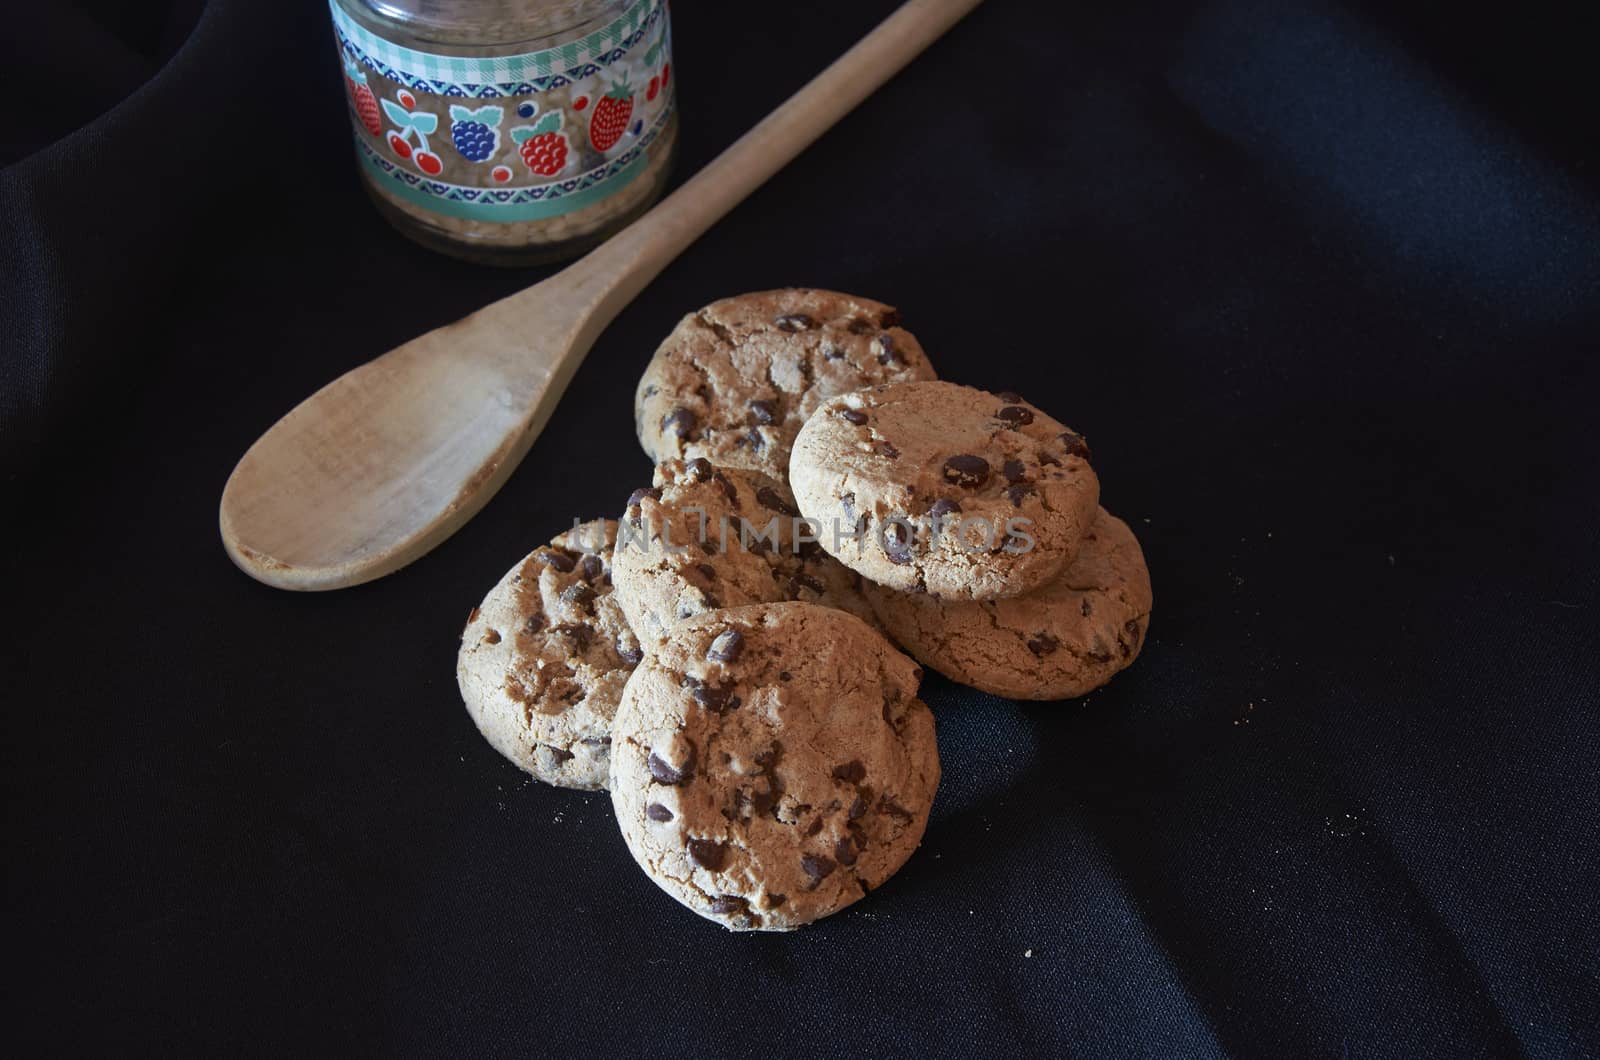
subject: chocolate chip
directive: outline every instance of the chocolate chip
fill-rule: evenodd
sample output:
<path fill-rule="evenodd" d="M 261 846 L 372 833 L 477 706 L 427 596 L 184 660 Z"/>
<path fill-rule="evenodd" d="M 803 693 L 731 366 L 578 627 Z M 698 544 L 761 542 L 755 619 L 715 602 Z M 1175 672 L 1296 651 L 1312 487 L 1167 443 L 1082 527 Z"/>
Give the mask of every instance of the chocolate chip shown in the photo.
<path fill-rule="evenodd" d="M 987 461 L 977 455 L 959 454 L 946 459 L 943 466 L 943 477 L 947 482 L 970 489 L 980 488 L 988 479 L 990 471 Z"/>
<path fill-rule="evenodd" d="M 712 642 L 708 649 L 706 657 L 711 660 L 727 663 L 736 660 L 742 652 L 744 639 L 741 631 L 736 628 L 729 628 L 720 633 Z"/>
<path fill-rule="evenodd" d="M 545 549 L 540 552 L 540 558 L 550 568 L 562 573 L 571 572 L 575 567 L 575 560 L 571 555 L 552 549 Z"/>
<path fill-rule="evenodd" d="M 856 863 L 858 855 L 851 837 L 841 837 L 835 845 L 834 856 L 838 863 L 847 867 L 852 866 Z"/>
<path fill-rule="evenodd" d="M 689 859 L 698 865 L 712 872 L 720 871 L 726 864 L 728 851 L 723 843 L 707 839 L 690 839 L 686 845 Z"/>
<path fill-rule="evenodd" d="M 1075 432 L 1068 430 L 1061 435 L 1060 439 L 1066 450 L 1067 455 L 1079 457 L 1086 461 L 1091 460 L 1091 452 L 1086 440 Z"/>
<path fill-rule="evenodd" d="M 1062 462 L 1053 455 L 1047 452 L 1039 452 L 1038 458 L 1041 465 L 1046 465 L 1060 467 Z"/>
<path fill-rule="evenodd" d="M 646 808 L 646 816 L 651 820 L 659 822 L 668 822 L 673 820 L 675 816 L 671 810 L 659 803 L 649 803 Z"/>
<path fill-rule="evenodd" d="M 777 491 L 770 487 L 764 486 L 758 489 L 756 496 L 757 501 L 768 509 L 792 517 L 799 516 L 799 511 L 787 502 L 783 498 Z"/>
<path fill-rule="evenodd" d="M 879 326 L 886 329 L 898 326 L 901 320 L 901 316 L 897 309 L 891 308 L 886 308 L 879 316 Z"/>
<path fill-rule="evenodd" d="M 836 780 L 852 784 L 858 784 L 866 777 L 866 768 L 860 760 L 851 760 L 850 762 L 837 766 L 832 771 L 832 777 Z"/>
<path fill-rule="evenodd" d="M 678 408 L 663 418 L 660 427 L 662 431 L 683 440 L 688 440 L 694 432 L 698 422 L 698 418 L 694 412 L 683 408 Z"/>
<path fill-rule="evenodd" d="M 780 680 L 786 682 L 790 680 L 792 675 L 787 671 L 780 671 L 779 676 Z"/>
<path fill-rule="evenodd" d="M 786 901 L 788 897 L 784 894 L 779 893 L 775 894 L 768 894 L 763 899 L 763 904 L 768 910 L 782 906 Z"/>
<path fill-rule="evenodd" d="M 609 747 L 613 740 L 609 737 L 588 737 L 582 738 L 580 742 L 586 746 L 597 747 Z"/>
<path fill-rule="evenodd" d="M 648 770 L 655 781 L 664 785 L 675 786 L 685 784 L 691 779 L 696 758 L 695 749 L 691 742 L 687 760 L 681 768 L 674 767 L 652 751 L 647 760 Z"/>
<path fill-rule="evenodd" d="M 757 816 L 764 815 L 773 809 L 777 802 L 777 793 L 771 790 L 756 791 L 749 799 L 749 805 L 753 814 Z"/>
<path fill-rule="evenodd" d="M 558 765 L 565 763 L 575 757 L 573 752 L 560 748 L 548 745 L 541 745 L 545 750 L 549 752 L 555 763 Z"/>
<path fill-rule="evenodd" d="M 1098 664 L 1103 664 L 1111 661 L 1111 655 L 1107 652 L 1091 652 L 1086 656 L 1092 661 Z"/>
<path fill-rule="evenodd" d="M 561 601 L 579 608 L 588 608 L 596 596 L 596 591 L 586 583 L 579 582 L 570 586 L 560 594 Z"/>
<path fill-rule="evenodd" d="M 841 348 L 831 343 L 828 343 L 823 346 L 822 351 L 825 359 L 830 360 L 842 359 L 845 355 L 845 351 Z"/>
<path fill-rule="evenodd" d="M 995 415 L 995 417 L 1007 423 L 1010 428 L 1016 429 L 1032 423 L 1034 419 L 1032 411 L 1019 405 L 1009 405 L 999 409 Z"/>
<path fill-rule="evenodd" d="M 853 820 L 846 822 L 846 828 L 858 851 L 865 850 L 869 845 L 869 838 L 864 828 Z"/>
<path fill-rule="evenodd" d="M 855 500 L 855 494 L 852 492 L 841 495 L 839 499 L 841 509 L 845 517 L 846 521 L 852 521 L 856 518 L 853 505 Z"/>
<path fill-rule="evenodd" d="M 868 334 L 878 330 L 871 321 L 860 318 L 856 318 L 849 323 L 848 329 L 852 334 L 863 335 Z"/>
<path fill-rule="evenodd" d="M 744 914 L 748 912 L 748 901 L 741 897 L 729 895 L 718 895 L 711 902 L 709 910 L 713 915 L 725 915 Z"/>
<path fill-rule="evenodd" d="M 820 595 L 825 592 L 825 586 L 817 579 L 805 573 L 798 573 L 789 580 L 787 587 L 787 595 L 792 599 L 798 599 L 801 590 L 807 589 Z"/>
<path fill-rule="evenodd" d="M 879 800 L 877 809 L 880 814 L 884 814 L 903 822 L 911 822 L 914 818 L 912 814 L 892 799 L 886 796 Z"/>
<path fill-rule="evenodd" d="M 1020 395 L 1012 391 L 1002 391 L 997 395 L 1001 400 L 1010 404 L 1020 404 L 1025 401 Z"/>
<path fill-rule="evenodd" d="M 643 396 L 647 398 L 652 397 L 659 393 L 659 387 L 654 384 L 649 384 L 644 389 Z"/>
<path fill-rule="evenodd" d="M 685 462 L 685 473 L 693 482 L 703 482 L 709 479 L 713 473 L 713 467 L 707 459 L 701 457 L 697 457 Z"/>
<path fill-rule="evenodd" d="M 1120 634 L 1116 638 L 1119 651 L 1123 659 L 1130 658 L 1132 649 L 1129 645 Z"/>
<path fill-rule="evenodd" d="M 885 439 L 880 441 L 878 446 L 881 453 L 888 458 L 892 460 L 898 459 L 900 455 L 900 451 L 892 443 Z"/>
<path fill-rule="evenodd" d="M 846 406 L 839 409 L 839 415 L 848 422 L 854 425 L 865 425 L 868 421 L 867 414 L 863 411 Z"/>
<path fill-rule="evenodd" d="M 565 635 L 573 640 L 579 653 L 583 653 L 587 651 L 594 637 L 594 630 L 587 625 L 581 624 L 564 624 L 553 628 L 555 632 Z"/>
<path fill-rule="evenodd" d="M 958 502 L 941 497 L 932 504 L 927 513 L 932 519 L 939 519 L 954 514 L 959 514 L 962 510 Z"/>
<path fill-rule="evenodd" d="M 749 404 L 752 419 L 758 425 L 770 425 L 776 421 L 776 409 L 774 403 L 768 400 L 753 400 Z"/>
<path fill-rule="evenodd" d="M 731 695 L 733 685 L 717 686 L 703 684 L 693 689 L 692 696 L 696 703 L 705 709 L 720 715 L 730 712 L 741 705 L 741 698 Z"/>
<path fill-rule="evenodd" d="M 866 802 L 858 795 L 853 801 L 848 811 L 847 817 L 849 821 L 856 821 L 866 813 Z"/>
<path fill-rule="evenodd" d="M 737 490 L 733 483 L 720 471 L 715 471 L 713 477 L 721 487 L 728 500 L 734 504 L 736 509 L 738 506 L 738 497 Z"/>
<path fill-rule="evenodd" d="M 1035 488 L 1031 485 L 1025 483 L 1008 486 L 1004 492 L 1006 497 L 1014 507 L 1020 507 L 1025 497 L 1036 492 Z"/>
<path fill-rule="evenodd" d="M 911 562 L 910 544 L 911 540 L 910 530 L 900 521 L 891 521 L 882 524 L 880 539 L 886 557 L 892 564 L 903 565 Z"/>
<path fill-rule="evenodd" d="M 629 495 L 626 508 L 630 510 L 640 507 L 644 498 L 648 497 L 659 501 L 661 494 L 659 489 L 652 487 L 644 487 L 635 490 Z M 639 520 L 633 519 L 631 525 L 640 526 Z"/>
<path fill-rule="evenodd" d="M 896 350 L 893 337 L 886 333 L 879 336 L 877 340 L 880 350 L 878 358 L 881 365 L 887 366 L 894 363 L 904 363 L 904 357 Z"/>
<path fill-rule="evenodd" d="M 836 867 L 835 862 L 826 857 L 807 855 L 801 858 L 801 868 L 814 882 L 819 882 L 833 872 Z"/>
<path fill-rule="evenodd" d="M 496 630 L 490 629 L 485 632 L 484 642 L 491 645 L 495 645 L 501 643 L 501 634 Z"/>
<path fill-rule="evenodd" d="M 1027 641 L 1026 646 L 1036 657 L 1043 657 L 1056 651 L 1060 646 L 1060 640 L 1049 633 L 1041 631 Z"/>
<path fill-rule="evenodd" d="M 635 665 L 643 660 L 643 652 L 637 645 L 629 646 L 618 640 L 615 645 L 616 652 L 624 662 Z"/>
<path fill-rule="evenodd" d="M 1002 466 L 1002 473 L 1008 482 L 1015 483 L 1024 481 L 1026 477 L 1026 468 L 1024 463 L 1017 459 L 1007 459 Z"/>
<path fill-rule="evenodd" d="M 815 322 L 809 315 L 801 313 L 792 313 L 778 316 L 774 320 L 774 325 L 780 330 L 791 333 L 809 329 L 815 327 Z"/>
<path fill-rule="evenodd" d="M 1080 610 L 1082 617 L 1090 617 L 1092 609 L 1090 598 L 1086 597 L 1081 601 Z"/>
<path fill-rule="evenodd" d="M 524 625 L 524 631 L 530 634 L 537 633 L 545 627 L 546 623 L 546 619 L 542 613 L 536 613 L 529 616 Z"/>
<path fill-rule="evenodd" d="M 592 581 L 603 572 L 603 561 L 597 555 L 585 555 L 579 565 L 581 573 L 585 580 Z"/>
<path fill-rule="evenodd" d="M 820 832 L 823 826 L 823 822 L 821 817 L 816 817 L 812 822 L 804 834 L 808 837 L 814 836 Z"/>
<path fill-rule="evenodd" d="M 765 447 L 765 440 L 758 427 L 752 427 L 746 434 L 737 439 L 735 444 L 748 444 L 754 449 L 759 451 Z"/>

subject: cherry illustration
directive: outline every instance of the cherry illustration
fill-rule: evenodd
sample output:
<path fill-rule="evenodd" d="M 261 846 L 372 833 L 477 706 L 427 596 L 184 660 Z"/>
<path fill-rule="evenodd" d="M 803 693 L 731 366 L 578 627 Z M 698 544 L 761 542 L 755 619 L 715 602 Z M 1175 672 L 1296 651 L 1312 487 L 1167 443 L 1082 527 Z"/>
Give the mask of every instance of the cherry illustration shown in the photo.
<path fill-rule="evenodd" d="M 409 92 L 402 89 L 397 94 L 397 98 L 402 107 L 409 111 L 413 110 L 416 105 L 415 97 Z"/>
<path fill-rule="evenodd" d="M 503 183 L 509 181 L 513 175 L 511 169 L 503 165 L 497 166 L 491 171 L 492 178 L 497 182 Z"/>
<path fill-rule="evenodd" d="M 582 111 L 588 106 L 589 100 L 587 96 L 578 96 L 573 102 L 572 106 L 575 111 Z"/>
<path fill-rule="evenodd" d="M 397 156 L 403 159 L 410 158 L 413 152 L 410 144 L 397 133 L 391 131 L 388 136 L 388 143 Z"/>
<path fill-rule="evenodd" d="M 420 170 L 429 175 L 438 175 L 442 170 L 442 161 L 438 156 L 428 151 L 417 151 L 415 157 L 415 162 Z"/>

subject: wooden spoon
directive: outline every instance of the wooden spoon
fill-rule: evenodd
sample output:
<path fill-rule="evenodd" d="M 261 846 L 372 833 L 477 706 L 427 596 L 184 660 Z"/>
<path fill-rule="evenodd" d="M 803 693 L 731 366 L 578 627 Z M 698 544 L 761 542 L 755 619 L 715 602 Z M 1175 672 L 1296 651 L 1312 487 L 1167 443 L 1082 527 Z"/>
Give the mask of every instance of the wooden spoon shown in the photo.
<path fill-rule="evenodd" d="M 605 327 L 680 252 L 954 24 L 981 0 L 910 0 L 832 65 L 646 215 L 561 273 L 445 327 L 429 332 L 336 379 L 289 412 L 247 451 L 224 486 L 219 519 L 224 546 L 239 568 L 268 585 L 295 590 L 331 590 L 379 578 L 422 556 L 469 520 L 505 482 L 539 434 L 582 360 Z"/>

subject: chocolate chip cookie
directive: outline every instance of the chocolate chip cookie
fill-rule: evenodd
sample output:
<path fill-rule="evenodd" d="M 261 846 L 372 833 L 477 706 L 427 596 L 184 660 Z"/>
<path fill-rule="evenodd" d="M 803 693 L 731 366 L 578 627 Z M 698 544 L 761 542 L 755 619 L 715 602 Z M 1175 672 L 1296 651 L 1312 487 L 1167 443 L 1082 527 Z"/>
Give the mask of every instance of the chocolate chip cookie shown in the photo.
<path fill-rule="evenodd" d="M 685 317 L 659 348 L 638 384 L 635 406 L 637 434 L 644 449 L 656 461 L 701 456 L 721 466 L 759 469 L 780 480 L 786 478 L 792 439 L 816 406 L 828 397 L 887 382 L 934 379 L 936 375 L 916 339 L 900 325 L 897 311 L 882 303 L 829 291 L 789 288 L 723 299 Z"/>
<path fill-rule="evenodd" d="M 879 886 L 901 866 L 920 842 L 940 776 L 933 716 L 916 696 L 921 670 L 860 620 L 839 611 L 801 603 L 780 603 L 709 612 L 680 623 L 630 678 L 615 720 L 611 788 L 616 816 L 633 857 L 658 885 L 693 911 L 735 930 L 787 930 L 835 912 Z"/>
<path fill-rule="evenodd" d="M 994 694 L 1019 699 L 1049 700 L 1080 696 L 1100 686 L 1134 661 L 1143 646 L 1152 608 L 1150 576 L 1135 535 L 1123 521 L 1100 509 L 1073 563 L 1051 581 L 1025 595 L 987 602 L 941 600 L 930 594 L 905 594 L 870 585 L 865 590 L 891 636 L 917 659 L 954 680 Z"/>
<path fill-rule="evenodd" d="M 798 434 L 791 455 L 790 481 L 803 513 L 822 524 L 821 546 L 869 580 L 906 592 L 932 592 L 949 599 L 984 600 L 1020 595 L 1046 582 L 1070 562 L 1098 504 L 1099 486 L 1085 439 L 1014 393 L 995 394 L 947 382 L 896 383 L 823 401 Z"/>
<path fill-rule="evenodd" d="M 800 600 L 848 610 L 876 623 L 851 574 L 813 543 L 799 540 L 795 532 L 799 512 L 785 484 L 754 470 L 718 467 L 703 457 L 657 465 L 652 486 L 634 491 L 624 512 L 615 557 L 616 597 L 632 627 L 646 645 L 662 640 L 675 624 L 705 611 L 757 603 Z"/>
<path fill-rule="evenodd" d="M 615 520 L 597 520 L 563 533 L 513 567 L 472 612 L 462 636 L 458 660 L 458 683 L 468 710 L 481 733 L 496 750 L 539 779 L 565 788 L 602 789 L 607 781 L 611 740 L 611 721 L 628 677 L 643 654 L 612 591 L 611 562 L 617 527 Z"/>

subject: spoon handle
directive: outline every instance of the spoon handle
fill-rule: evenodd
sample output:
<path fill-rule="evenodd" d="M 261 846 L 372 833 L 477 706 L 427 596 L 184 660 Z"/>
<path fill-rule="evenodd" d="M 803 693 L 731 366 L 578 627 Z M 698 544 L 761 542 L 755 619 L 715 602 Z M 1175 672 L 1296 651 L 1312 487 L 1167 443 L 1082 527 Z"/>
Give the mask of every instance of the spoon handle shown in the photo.
<path fill-rule="evenodd" d="M 909 0 L 860 41 L 649 212 L 568 269 L 578 290 L 592 299 L 598 320 L 608 322 L 693 241 L 869 96 L 982 1 L 978 0 Z"/>

